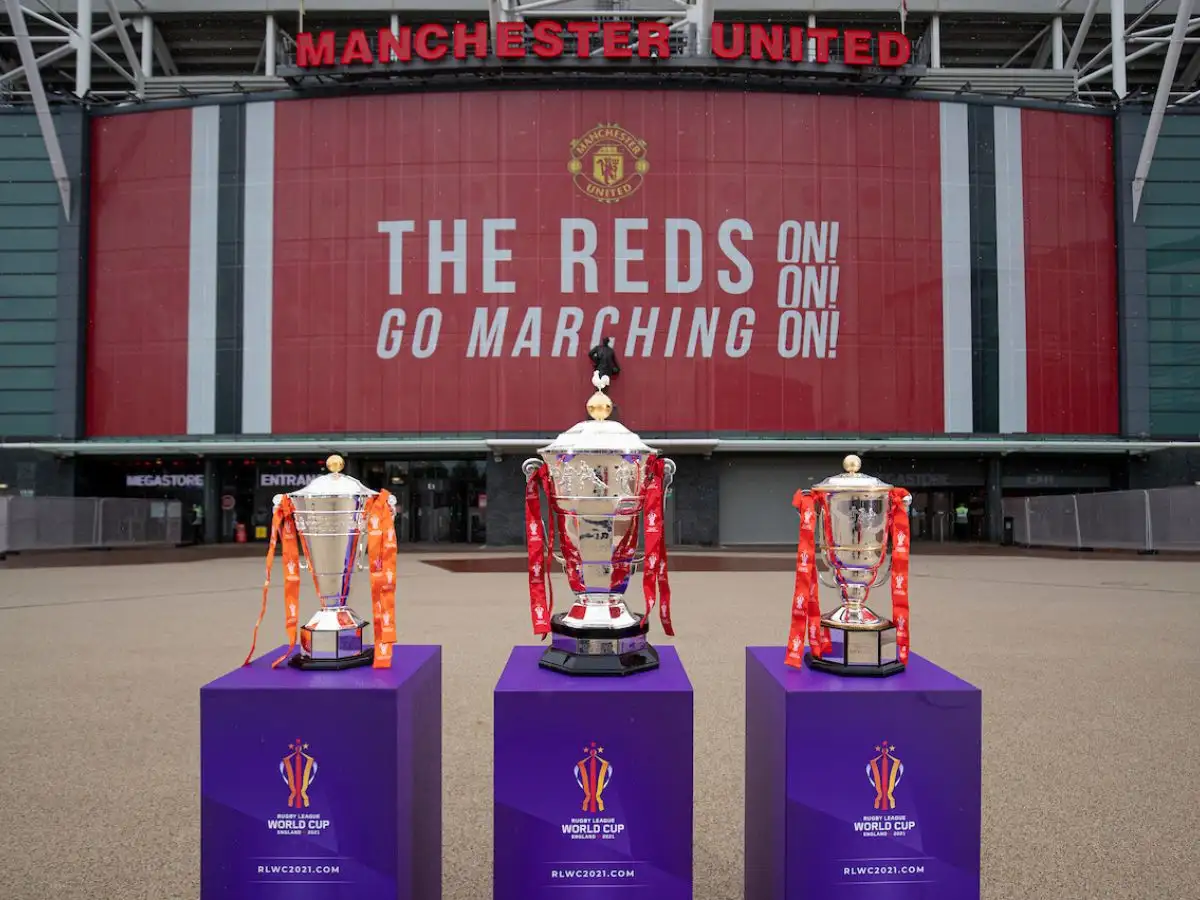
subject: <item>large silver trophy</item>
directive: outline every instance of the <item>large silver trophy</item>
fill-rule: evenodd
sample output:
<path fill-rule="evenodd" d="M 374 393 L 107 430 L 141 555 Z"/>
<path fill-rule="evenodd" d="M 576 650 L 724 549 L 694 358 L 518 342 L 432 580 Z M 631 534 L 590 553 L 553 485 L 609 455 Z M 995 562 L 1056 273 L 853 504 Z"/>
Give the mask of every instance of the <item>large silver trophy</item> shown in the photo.
<path fill-rule="evenodd" d="M 909 538 L 907 512 L 912 497 L 905 491 L 861 472 L 861 460 L 852 454 L 843 460 L 844 472 L 812 486 L 811 493 L 815 501 L 817 547 L 816 566 L 821 582 L 840 591 L 842 602 L 838 608 L 821 616 L 820 625 L 832 634 L 832 651 L 818 656 L 810 652 L 805 659 L 812 668 L 844 675 L 887 676 L 903 670 L 907 661 L 908 615 L 908 556 Z M 871 589 L 892 581 L 893 619 L 881 617 L 865 604 Z"/>
<path fill-rule="evenodd" d="M 552 615 L 547 627 L 553 639 L 539 663 L 543 667 L 575 675 L 623 675 L 658 668 L 658 652 L 647 642 L 650 608 L 642 615 L 629 612 L 623 596 L 638 565 L 645 565 L 652 580 L 659 571 L 663 605 L 660 610 L 665 630 L 670 631 L 661 504 L 675 472 L 674 462 L 658 457 L 657 452 L 619 422 L 609 420 L 613 404 L 604 392 L 609 378 L 594 374 L 595 393 L 587 403 L 589 418 L 573 426 L 523 465 L 529 485 L 545 480 L 551 531 L 558 530 L 558 548 L 550 537 L 545 547 L 564 568 L 574 597 L 569 609 Z M 538 577 L 540 551 L 532 549 L 539 532 L 540 511 L 526 529 L 530 553 L 531 597 Z M 533 601 L 535 633 L 546 631 L 536 597 Z M 646 547 L 639 550 L 639 523 L 645 513 Z"/>
<path fill-rule="evenodd" d="M 367 502 L 379 493 L 368 488 L 355 478 L 343 473 L 344 461 L 334 454 L 326 462 L 327 473 L 316 478 L 303 488 L 289 494 L 275 496 L 274 505 L 277 510 L 285 496 L 291 501 L 296 529 L 303 553 L 300 563 L 301 569 L 310 569 L 321 606 L 300 630 L 300 653 L 291 658 L 290 664 L 301 669 L 342 669 L 371 664 L 374 658 L 371 636 L 372 622 L 361 617 L 347 605 L 354 569 L 366 569 Z M 395 497 L 388 496 L 388 510 L 394 514 Z"/>

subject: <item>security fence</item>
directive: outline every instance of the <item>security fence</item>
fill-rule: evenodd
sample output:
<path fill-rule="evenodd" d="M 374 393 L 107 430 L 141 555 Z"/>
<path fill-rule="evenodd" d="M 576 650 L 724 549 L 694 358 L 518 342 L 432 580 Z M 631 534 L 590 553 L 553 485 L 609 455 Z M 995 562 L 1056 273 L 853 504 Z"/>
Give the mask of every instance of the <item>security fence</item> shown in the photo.
<path fill-rule="evenodd" d="M 1144 551 L 1200 551 L 1200 486 L 1004 499 L 1004 515 L 1013 519 L 1014 543 L 1027 546 L 1087 549 L 1120 549 Z"/>
<path fill-rule="evenodd" d="M 0 497 L 0 553 L 45 550 L 129 547 L 178 544 L 181 540 L 182 510 L 180 501 L 119 498 Z"/>

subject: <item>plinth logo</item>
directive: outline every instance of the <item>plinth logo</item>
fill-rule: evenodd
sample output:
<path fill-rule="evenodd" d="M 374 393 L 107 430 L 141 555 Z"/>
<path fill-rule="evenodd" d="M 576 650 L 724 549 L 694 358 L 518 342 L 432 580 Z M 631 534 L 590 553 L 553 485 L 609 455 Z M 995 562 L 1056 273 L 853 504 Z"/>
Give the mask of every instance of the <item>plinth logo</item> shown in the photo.
<path fill-rule="evenodd" d="M 289 789 L 287 805 L 294 808 L 309 807 L 310 801 L 307 791 L 315 779 L 318 769 L 316 759 L 304 752 L 309 746 L 298 738 L 289 748 L 289 752 L 280 763 L 279 770 Z"/>
<path fill-rule="evenodd" d="M 614 767 L 600 755 L 604 749 L 593 742 L 584 749 L 585 757 L 576 764 L 574 771 L 576 781 L 584 793 L 582 811 L 593 813 L 603 812 L 605 808 L 602 795 L 612 778 Z"/>
<path fill-rule="evenodd" d="M 568 169 L 577 188 L 585 195 L 603 203 L 616 203 L 633 194 L 640 186 L 649 168 L 646 142 L 636 137 L 616 124 L 599 125 L 571 143 Z"/>
<path fill-rule="evenodd" d="M 884 741 L 875 748 L 879 754 L 871 760 L 866 769 L 868 779 L 877 792 L 874 801 L 874 808 L 883 811 L 893 810 L 896 806 L 894 792 L 903 775 L 904 769 L 903 763 L 894 754 L 895 747 Z"/>

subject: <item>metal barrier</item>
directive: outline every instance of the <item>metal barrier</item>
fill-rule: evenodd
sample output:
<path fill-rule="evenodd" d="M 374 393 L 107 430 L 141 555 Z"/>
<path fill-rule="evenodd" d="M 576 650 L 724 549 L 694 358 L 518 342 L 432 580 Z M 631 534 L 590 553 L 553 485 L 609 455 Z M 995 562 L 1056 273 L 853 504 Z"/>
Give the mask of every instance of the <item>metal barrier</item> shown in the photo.
<path fill-rule="evenodd" d="M 0 497 L 0 553 L 26 551 L 173 545 L 181 542 L 182 522 L 182 504 L 178 501 L 118 498 Z"/>
<path fill-rule="evenodd" d="M 1143 551 L 1169 551 L 1200 552 L 1200 486 L 1004 499 L 1004 515 L 1014 519 L 1014 542 L 1021 545 L 1083 549 L 1123 549 Z"/>

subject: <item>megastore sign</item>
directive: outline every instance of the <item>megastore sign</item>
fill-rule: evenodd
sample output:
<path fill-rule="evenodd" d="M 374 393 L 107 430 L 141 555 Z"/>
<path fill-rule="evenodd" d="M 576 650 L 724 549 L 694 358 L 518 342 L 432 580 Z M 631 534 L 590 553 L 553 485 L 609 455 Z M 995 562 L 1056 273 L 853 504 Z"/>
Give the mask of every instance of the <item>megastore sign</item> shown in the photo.
<path fill-rule="evenodd" d="M 530 25 L 531 39 L 526 41 L 525 22 L 497 22 L 494 39 L 486 22 L 455 24 L 451 27 L 436 23 L 400 26 L 395 33 L 386 27 L 370 32 L 366 29 L 350 29 L 344 37 L 332 30 L 298 33 L 296 40 L 296 66 L 305 69 L 449 60 L 538 60 L 597 59 L 615 61 L 666 59 L 672 56 L 669 25 L 663 22 L 609 21 L 605 22 L 540 20 Z M 903 33 L 886 31 L 717 22 L 712 25 L 711 48 L 715 59 L 820 64 L 841 63 L 848 66 L 898 68 L 909 64 L 912 44 Z M 834 60 L 831 50 L 838 42 L 843 49 L 842 58 Z"/>

